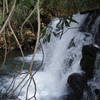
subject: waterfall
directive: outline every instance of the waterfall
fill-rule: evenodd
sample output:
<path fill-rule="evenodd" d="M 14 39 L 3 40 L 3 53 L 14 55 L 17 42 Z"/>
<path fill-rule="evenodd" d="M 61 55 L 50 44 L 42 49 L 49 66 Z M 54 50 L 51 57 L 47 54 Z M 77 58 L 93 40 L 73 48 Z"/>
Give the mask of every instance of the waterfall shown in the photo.
<path fill-rule="evenodd" d="M 44 59 L 44 63 L 42 67 L 44 69 L 37 72 L 34 77 L 36 82 L 37 89 L 37 93 L 36 94 L 37 100 L 59 100 L 60 97 L 67 94 L 68 93 L 67 86 L 67 79 L 70 74 L 75 72 L 80 73 L 82 72 L 80 66 L 80 62 L 82 55 L 81 51 L 83 46 L 83 45 L 87 45 L 93 43 L 93 35 L 87 32 L 80 32 L 80 27 L 88 15 L 89 14 L 80 15 L 82 14 L 77 14 L 72 17 L 79 23 L 71 23 L 71 27 L 69 30 L 68 27 L 64 27 L 63 32 L 64 33 L 61 38 L 57 37 L 55 37 L 52 33 L 54 32 L 56 33 L 57 31 L 56 26 L 59 21 L 59 19 L 53 19 L 49 25 L 53 28 L 52 29 L 48 27 L 47 32 L 51 33 L 51 37 L 50 42 L 48 43 L 43 44 L 44 53 L 45 55 Z M 27 85 L 26 85 L 19 96 L 20 99 L 25 100 L 26 95 Z M 34 90 L 34 86 L 32 82 L 29 88 L 28 98 L 29 97 L 33 96 Z M 26 75 L 22 75 L 18 77 L 16 81 L 16 86 L 20 81 L 20 80 Z M 28 63 L 30 62 L 32 56 L 30 55 L 25 58 Z M 20 58 L 16 58 L 19 59 L 22 61 L 21 56 Z M 41 60 L 41 57 L 37 58 L 37 59 Z M 26 81 L 23 82 L 23 83 L 24 84 Z M 87 33 L 88 35 L 88 36 L 86 35 Z M 29 78 L 28 76 L 27 80 Z M 17 92 L 18 94 L 18 91 Z"/>
<path fill-rule="evenodd" d="M 67 30 L 69 29 L 66 27 L 64 27 L 64 35 L 63 33 L 61 40 L 59 37 L 55 37 L 52 33 L 51 38 L 51 39 L 49 43 L 45 43 L 43 47 L 44 49 L 45 58 L 44 60 L 43 69 L 42 71 L 38 71 L 34 77 L 37 85 L 37 93 L 36 95 L 39 100 L 51 100 L 61 97 L 62 95 L 66 95 L 67 91 L 67 87 L 66 89 L 67 83 L 67 79 L 70 74 L 74 72 L 79 72 L 80 74 L 81 70 L 80 68 L 81 50 L 83 45 L 90 44 L 92 43 L 92 36 L 87 37 L 81 32 L 79 32 L 79 27 L 84 20 L 87 15 L 88 14 L 84 15 L 76 14 L 73 18 L 77 21 L 78 21 L 79 24 L 75 23 L 71 23 L 71 25 L 72 29 Z M 59 19 L 54 19 L 50 24 L 51 28 L 52 26 L 53 28 L 51 31 L 48 27 L 48 31 L 46 32 L 57 32 L 55 27 L 56 25 L 59 21 Z M 34 86 L 31 85 L 30 91 L 29 93 L 29 97 L 31 97 Z M 23 95 L 19 97 L 23 99 L 25 98 Z M 24 92 L 25 94 L 25 89 Z M 73 28 L 74 27 L 76 28 Z"/>

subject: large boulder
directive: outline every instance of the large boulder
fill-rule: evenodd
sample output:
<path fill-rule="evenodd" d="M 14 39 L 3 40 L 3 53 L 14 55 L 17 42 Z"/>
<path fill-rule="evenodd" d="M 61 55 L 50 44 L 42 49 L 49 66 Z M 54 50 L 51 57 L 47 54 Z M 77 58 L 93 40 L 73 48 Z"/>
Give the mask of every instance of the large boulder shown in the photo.
<path fill-rule="evenodd" d="M 71 91 L 68 96 L 67 99 L 68 100 L 81 100 L 83 98 L 83 94 L 84 90 L 87 86 L 87 84 L 86 79 L 84 74 L 77 73 L 73 73 L 68 77 L 68 81 L 67 81 L 71 90 Z"/>
<path fill-rule="evenodd" d="M 95 100 L 95 94 L 92 90 L 90 86 L 87 84 L 87 80 L 85 74 L 83 73 L 71 73 L 73 74 L 69 75 L 68 80 L 69 81 L 67 81 L 69 86 L 68 89 L 69 92 L 67 96 L 64 96 L 65 99 L 62 100 L 87 100 L 87 96 L 89 100 Z M 99 93 L 96 89 L 96 96 L 97 94 L 99 99 L 99 95 L 100 91 Z"/>
<path fill-rule="evenodd" d="M 97 48 L 92 45 L 85 45 L 84 47 L 83 45 L 82 52 L 82 58 L 80 63 L 81 67 L 81 68 L 85 73 L 87 80 L 91 79 L 92 77 L 93 79 L 95 65 L 96 55 L 96 54 L 98 50 Z"/>

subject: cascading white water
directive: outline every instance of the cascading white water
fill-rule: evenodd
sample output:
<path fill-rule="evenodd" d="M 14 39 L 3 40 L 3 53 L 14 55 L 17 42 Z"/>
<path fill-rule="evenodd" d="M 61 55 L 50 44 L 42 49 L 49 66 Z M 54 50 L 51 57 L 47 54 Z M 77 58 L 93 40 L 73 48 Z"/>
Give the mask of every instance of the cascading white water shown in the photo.
<path fill-rule="evenodd" d="M 83 15 L 77 14 L 75 16 L 74 14 L 74 19 L 80 24 L 75 23 L 71 23 L 71 27 L 73 27 L 73 28 L 68 30 L 65 26 L 64 30 L 64 34 L 63 34 L 61 39 L 56 37 L 55 37 L 52 33 L 50 42 L 45 44 L 44 47 L 45 58 L 44 62 L 45 61 L 43 66 L 43 70 L 36 73 L 34 77 L 36 82 L 37 88 L 37 92 L 36 94 L 37 100 L 52 100 L 61 96 L 65 94 L 66 86 L 67 79 L 69 75 L 70 74 L 74 72 L 81 72 L 80 65 L 79 65 L 81 57 L 81 52 L 82 46 L 88 44 L 92 43 L 92 37 L 91 35 L 88 37 L 85 36 L 84 33 L 81 32 L 80 33 L 78 28 L 83 20 L 84 20 L 87 15 Z M 28 97 L 31 98 L 29 97 L 33 96 L 34 90 L 34 86 L 32 82 L 29 89 Z M 23 100 L 25 100 L 26 94 L 25 96 L 27 87 L 26 85 L 22 91 L 21 95 L 18 97 L 21 98 Z M 56 32 L 55 26 L 58 22 L 60 20 L 56 19 L 52 21 L 51 26 L 54 28 L 51 30 Z M 16 81 L 16 86 L 24 76 L 24 75 L 20 76 L 19 77 Z M 29 62 L 29 59 L 28 60 Z M 24 85 L 24 82 L 23 83 Z"/>
<path fill-rule="evenodd" d="M 75 20 L 77 20 L 79 24 L 75 23 L 71 23 L 71 27 L 77 27 L 75 28 L 67 30 L 66 26 L 63 31 L 64 31 L 64 35 L 63 33 L 61 40 L 60 38 L 56 38 L 52 33 L 51 38 L 51 39 L 50 43 L 45 44 L 44 47 L 44 51 L 46 55 L 45 59 L 44 70 L 40 72 L 38 72 L 35 76 L 35 78 L 37 86 L 37 98 L 41 99 L 44 98 L 44 100 L 48 100 L 52 98 L 53 97 L 61 97 L 59 96 L 64 95 L 65 83 L 66 85 L 68 75 L 74 72 L 80 72 L 80 67 L 79 63 L 81 58 L 81 47 L 85 44 L 90 44 L 92 42 L 92 38 L 91 36 L 87 38 L 83 33 L 79 32 L 77 26 L 78 28 L 79 27 L 81 23 L 84 19 L 86 15 L 85 16 L 77 14 L 77 15 L 74 16 Z M 53 31 L 57 30 L 55 29 L 56 27 L 55 26 L 59 20 L 58 19 L 54 19 L 56 20 L 53 20 L 51 26 L 53 27 L 52 31 Z M 73 47 L 68 48 L 70 44 L 72 39 L 74 40 L 75 46 Z M 70 59 L 73 59 L 73 61 L 71 65 L 70 66 L 65 63 L 67 62 L 68 64 Z M 31 89 L 32 89 L 31 87 L 30 91 L 31 93 Z"/>

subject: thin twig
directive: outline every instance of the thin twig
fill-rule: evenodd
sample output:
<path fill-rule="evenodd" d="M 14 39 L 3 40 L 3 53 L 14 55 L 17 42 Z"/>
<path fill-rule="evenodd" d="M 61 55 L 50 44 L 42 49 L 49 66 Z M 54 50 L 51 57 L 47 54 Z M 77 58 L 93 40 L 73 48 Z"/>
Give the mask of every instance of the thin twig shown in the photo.
<path fill-rule="evenodd" d="M 23 82 L 27 77 L 29 74 L 26 74 L 26 75 L 22 80 L 16 87 L 15 89 L 10 92 L 14 93 Z"/>
<path fill-rule="evenodd" d="M 10 87 L 12 86 L 14 82 L 16 77 L 14 76 L 9 86 L 6 90 L 6 93 L 9 93 L 11 91 Z"/>
<path fill-rule="evenodd" d="M 23 34 L 22 36 L 23 31 L 22 33 L 23 29 L 23 28 L 25 24 L 30 18 L 33 14 L 36 8 L 37 7 L 35 7 L 28 16 L 22 24 L 21 27 L 21 35 L 23 40 Z"/>
<path fill-rule="evenodd" d="M 1 35 L 4 30 L 7 24 L 12 16 L 13 13 L 15 8 L 16 2 L 16 0 L 14 0 L 14 2 L 10 12 L 7 18 L 0 31 L 0 33 Z"/>
<path fill-rule="evenodd" d="M 35 54 L 36 54 L 39 43 L 40 35 L 40 15 L 39 4 L 39 0 L 38 0 L 37 5 L 37 14 L 38 26 L 37 38 L 36 43 L 33 54 L 31 63 L 29 69 L 30 74 L 32 74 L 32 68 L 34 61 Z"/>
<path fill-rule="evenodd" d="M 39 67 L 33 74 L 33 76 L 39 71 L 44 62 L 44 52 L 42 44 L 40 40 L 39 40 L 41 47 L 42 55 L 43 55 L 41 63 L 39 66 Z"/>
<path fill-rule="evenodd" d="M 24 61 L 24 55 L 21 45 L 18 40 L 16 35 L 15 35 L 14 31 L 11 26 L 10 21 L 9 23 L 9 27 L 17 43 L 21 52 L 23 59 Z M 23 70 L 24 62 L 23 63 L 21 70 L 22 71 Z"/>
<path fill-rule="evenodd" d="M 4 59 L 2 65 L 0 69 L 3 68 L 3 67 L 5 64 L 7 56 L 7 43 L 5 33 L 5 29 L 4 31 L 3 38 L 4 38 L 5 50 Z"/>
<path fill-rule="evenodd" d="M 18 73 L 13 77 L 12 81 L 7 89 L 6 88 L 6 93 L 10 93 L 12 90 L 10 88 L 14 83 L 14 82 L 18 76 L 18 75 L 27 74 L 29 73 L 27 72 L 23 73 Z"/>
<path fill-rule="evenodd" d="M 26 79 L 28 80 L 24 83 L 19 92 L 18 95 L 19 96 L 22 90 L 27 84 L 30 78 L 28 79 Z"/>
<path fill-rule="evenodd" d="M 36 100 L 36 91 L 37 93 L 36 83 L 33 76 L 35 75 L 32 75 L 32 79 L 35 87 L 34 91 L 35 89 L 34 95 L 27 100 L 31 100 L 33 98 Z"/>
<path fill-rule="evenodd" d="M 8 0 L 5 1 L 6 5 L 6 9 L 7 13 L 9 12 L 8 5 Z"/>
<path fill-rule="evenodd" d="M 34 34 L 34 28 L 31 22 L 29 20 L 28 22 L 30 25 L 33 32 Z"/>
<path fill-rule="evenodd" d="M 28 99 L 28 93 L 30 85 L 32 81 L 31 76 L 30 76 L 29 80 L 30 79 L 29 83 L 27 87 L 26 94 L 26 100 Z"/>

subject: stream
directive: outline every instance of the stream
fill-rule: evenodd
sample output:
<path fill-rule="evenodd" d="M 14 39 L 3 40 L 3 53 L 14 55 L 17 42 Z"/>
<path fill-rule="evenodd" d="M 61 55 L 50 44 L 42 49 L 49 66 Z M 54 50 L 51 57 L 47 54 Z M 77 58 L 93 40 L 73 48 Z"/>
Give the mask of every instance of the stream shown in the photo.
<path fill-rule="evenodd" d="M 67 82 L 69 75 L 71 75 L 73 73 L 82 73 L 81 67 L 80 65 L 80 61 L 82 57 L 82 48 L 84 45 L 88 45 L 93 44 L 93 36 L 89 31 L 87 32 L 80 31 L 79 29 L 82 24 L 85 20 L 87 18 L 88 14 L 76 14 L 72 17 L 79 23 L 76 23 L 72 22 L 71 25 L 72 29 L 68 29 L 67 27 L 64 27 L 63 32 L 63 34 L 61 38 L 59 36 L 57 37 L 54 36 L 54 34 L 51 34 L 51 37 L 50 42 L 47 42 L 43 44 L 44 56 L 44 62 L 40 69 L 39 70 L 34 76 L 34 77 L 36 84 L 36 99 L 39 100 L 68 100 L 64 97 L 69 94 L 68 84 Z M 29 78 L 29 74 L 26 78 L 22 83 L 16 90 L 16 88 L 26 75 L 32 58 L 32 54 L 29 53 L 29 54 L 24 57 L 24 60 L 21 56 L 15 57 L 8 57 L 8 58 L 5 64 L 4 68 L 0 73 L 0 93 L 10 92 L 11 95 L 12 93 L 17 96 L 18 96 L 19 99 L 17 99 L 15 96 L 15 99 L 0 99 L 1 100 L 25 100 L 28 98 L 27 100 L 35 100 L 34 98 L 30 98 L 34 95 L 35 90 L 35 86 L 33 81 L 27 81 Z M 100 89 L 100 54 L 98 53 L 96 58 L 95 67 L 95 71 L 94 78 L 88 81 L 88 83 L 92 90 L 93 91 L 96 89 Z M 41 50 L 38 50 L 37 54 L 36 52 L 33 68 L 33 73 L 40 67 L 42 59 L 43 59 L 43 55 Z M 48 26 L 47 30 L 47 34 L 54 33 L 60 33 L 58 32 L 62 30 L 57 29 L 57 27 L 56 26 L 59 21 L 58 17 L 57 19 L 53 19 Z M 14 84 L 10 86 L 11 83 L 13 79 L 13 76 L 15 76 L 17 71 L 21 69 L 20 68 L 23 62 L 24 62 L 24 69 L 21 74 L 17 76 L 13 83 Z M 93 94 L 95 99 L 87 99 L 85 98 L 81 100 L 96 100 L 96 96 L 95 93 Z M 29 82 L 30 82 L 30 85 L 28 90 L 28 94 L 26 96 L 26 93 Z M 24 86 L 25 82 L 27 84 Z M 52 26 L 52 30 L 51 28 Z"/>

